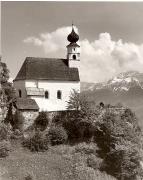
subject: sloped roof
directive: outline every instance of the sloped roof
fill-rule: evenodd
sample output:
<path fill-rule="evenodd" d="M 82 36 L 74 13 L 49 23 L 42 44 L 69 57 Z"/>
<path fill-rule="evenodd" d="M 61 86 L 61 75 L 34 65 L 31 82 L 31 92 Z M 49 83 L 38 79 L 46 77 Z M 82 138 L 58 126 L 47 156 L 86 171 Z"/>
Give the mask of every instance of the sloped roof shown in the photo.
<path fill-rule="evenodd" d="M 22 110 L 39 110 L 39 108 L 35 100 L 34 99 L 22 98 L 17 98 L 15 104 L 17 109 Z"/>
<path fill-rule="evenodd" d="M 68 60 L 66 59 L 45 58 L 31 57 L 27 57 L 24 62 L 14 81 L 19 80 L 30 80 L 34 79 L 39 80 L 52 80 L 71 81 L 79 81 L 79 73 L 77 68 L 69 68 L 68 65 Z"/>

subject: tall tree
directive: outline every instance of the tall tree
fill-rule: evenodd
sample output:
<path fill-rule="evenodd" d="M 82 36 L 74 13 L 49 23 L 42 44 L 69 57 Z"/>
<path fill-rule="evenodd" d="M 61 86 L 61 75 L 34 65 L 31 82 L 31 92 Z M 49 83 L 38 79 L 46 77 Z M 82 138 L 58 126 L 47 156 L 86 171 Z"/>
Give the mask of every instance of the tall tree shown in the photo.
<path fill-rule="evenodd" d="M 6 110 L 10 108 L 8 107 L 11 107 L 11 103 L 12 103 L 15 97 L 14 94 L 15 94 L 14 89 L 12 85 L 12 83 L 8 82 L 9 78 L 9 71 L 5 62 L 4 64 L 1 60 L 1 57 L 0 59 L 0 107 L 2 111 L 1 111 L 3 115 L 2 114 L 2 119 L 3 119 L 6 113 Z"/>

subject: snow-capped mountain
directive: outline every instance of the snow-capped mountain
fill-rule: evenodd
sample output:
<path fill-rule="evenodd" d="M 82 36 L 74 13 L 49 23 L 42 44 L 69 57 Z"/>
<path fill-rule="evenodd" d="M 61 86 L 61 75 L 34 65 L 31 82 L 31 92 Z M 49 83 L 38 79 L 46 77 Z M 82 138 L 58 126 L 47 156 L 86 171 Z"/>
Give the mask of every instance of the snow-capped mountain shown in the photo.
<path fill-rule="evenodd" d="M 83 83 L 81 86 L 81 90 L 86 91 L 93 91 L 101 89 L 109 89 L 115 92 L 122 91 L 128 91 L 129 89 L 137 86 L 141 88 L 142 90 L 143 88 L 143 73 L 140 73 L 136 71 L 131 71 L 127 72 L 121 73 L 120 74 L 114 77 L 106 82 L 102 83 Z"/>
<path fill-rule="evenodd" d="M 81 83 L 81 91 L 88 99 L 88 100 L 92 102 L 93 100 L 96 104 L 100 104 L 98 103 L 102 102 L 106 104 L 110 104 L 114 105 L 120 102 L 122 104 L 126 107 L 126 106 L 132 109 L 136 114 L 139 119 L 142 126 L 143 127 L 143 80 L 143 73 L 141 73 L 134 71 L 129 71 L 131 72 L 127 72 L 121 73 L 115 77 L 104 83 L 96 83 L 98 84 L 92 83 Z"/>

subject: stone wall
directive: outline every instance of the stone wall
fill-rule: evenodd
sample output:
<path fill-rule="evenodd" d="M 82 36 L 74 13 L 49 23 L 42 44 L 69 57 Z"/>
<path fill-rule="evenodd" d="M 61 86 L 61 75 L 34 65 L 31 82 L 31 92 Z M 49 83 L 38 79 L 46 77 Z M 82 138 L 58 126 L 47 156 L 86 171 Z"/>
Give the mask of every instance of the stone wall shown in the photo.
<path fill-rule="evenodd" d="M 26 129 L 28 129 L 28 127 L 32 126 L 36 118 L 38 117 L 39 113 L 38 111 L 26 110 L 15 110 L 23 116 L 23 123 L 22 128 L 24 132 Z M 47 112 L 47 116 L 49 120 L 49 127 L 52 122 L 53 118 L 57 116 L 61 116 L 65 114 L 66 111 L 55 111 L 51 112 Z"/>
<path fill-rule="evenodd" d="M 24 119 L 23 122 L 24 120 L 23 125 L 23 130 L 25 130 L 32 125 L 33 125 L 34 121 L 37 117 L 39 114 L 39 112 L 37 111 L 27 110 L 23 110 L 25 111 L 19 111 L 19 112 L 23 117 Z"/>

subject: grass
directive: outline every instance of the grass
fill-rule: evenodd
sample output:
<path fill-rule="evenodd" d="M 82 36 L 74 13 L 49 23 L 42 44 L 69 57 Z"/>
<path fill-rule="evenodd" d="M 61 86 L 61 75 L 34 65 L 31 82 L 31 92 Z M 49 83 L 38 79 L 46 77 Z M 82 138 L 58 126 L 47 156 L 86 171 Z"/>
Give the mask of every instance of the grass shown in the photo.
<path fill-rule="evenodd" d="M 54 153 L 50 151 L 39 153 L 33 153 L 20 147 L 14 147 L 14 151 L 11 152 L 9 157 L 2 159 L 0 159 L 0 171 L 1 169 L 0 176 L 1 174 L 0 180 L 22 180 L 28 174 L 32 174 L 30 175 L 34 176 L 34 180 L 54 180 L 63 179 L 62 174 L 67 172 L 65 171 L 69 171 L 70 163 L 70 162 L 65 159 L 60 155 Z"/>
<path fill-rule="evenodd" d="M 24 180 L 26 176 L 30 175 L 34 178 L 31 180 L 90 180 L 94 179 L 99 180 L 115 180 L 115 179 L 108 175 L 97 170 L 96 171 L 90 167 L 86 167 L 84 163 L 82 164 L 83 163 L 85 159 L 84 155 L 81 157 L 80 153 L 76 153 L 75 157 L 73 152 L 75 149 L 75 147 L 68 146 L 64 145 L 56 146 L 49 148 L 49 150 L 45 152 L 35 153 L 33 153 L 23 148 L 17 144 L 13 146 L 13 150 L 8 157 L 4 158 L 5 159 L 0 159 L 0 180 Z"/>

